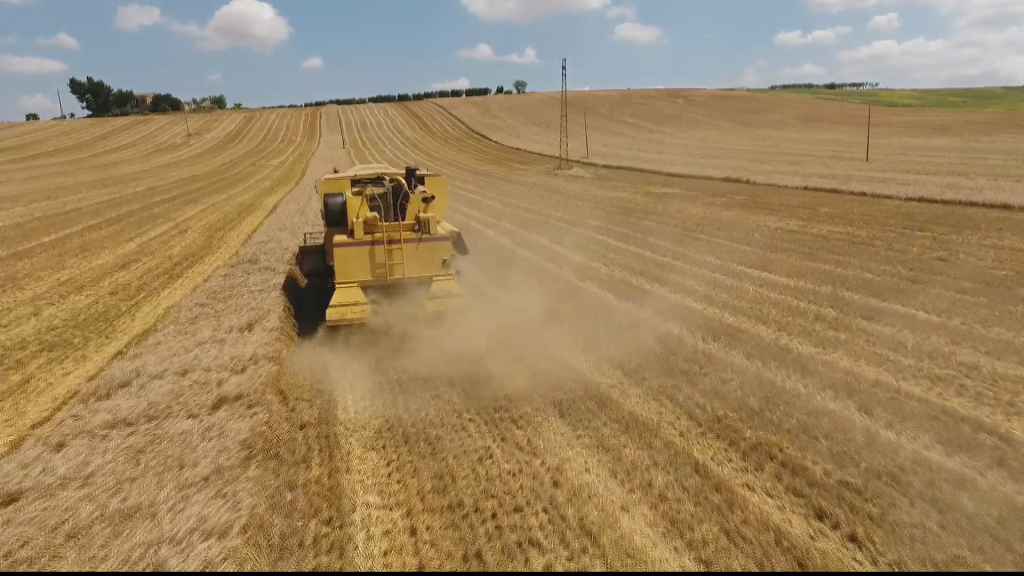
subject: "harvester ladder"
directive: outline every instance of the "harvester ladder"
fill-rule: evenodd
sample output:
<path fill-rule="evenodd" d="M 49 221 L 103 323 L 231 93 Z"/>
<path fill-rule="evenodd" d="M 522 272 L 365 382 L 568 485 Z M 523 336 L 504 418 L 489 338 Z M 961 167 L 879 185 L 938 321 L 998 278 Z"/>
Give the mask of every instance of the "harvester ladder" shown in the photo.
<path fill-rule="evenodd" d="M 382 231 L 383 245 L 386 274 L 388 280 L 405 276 L 405 264 L 404 235 L 401 222 L 396 222 L 395 226 L 398 230 L 399 235 L 397 244 L 397 248 L 394 241 L 389 246 L 388 237 L 388 224 L 385 220 L 382 224 Z M 392 267 L 401 265 L 402 269 L 400 274 L 394 272 Z M 400 257 L 396 259 L 392 259 L 392 250 L 399 251 L 394 255 Z"/>

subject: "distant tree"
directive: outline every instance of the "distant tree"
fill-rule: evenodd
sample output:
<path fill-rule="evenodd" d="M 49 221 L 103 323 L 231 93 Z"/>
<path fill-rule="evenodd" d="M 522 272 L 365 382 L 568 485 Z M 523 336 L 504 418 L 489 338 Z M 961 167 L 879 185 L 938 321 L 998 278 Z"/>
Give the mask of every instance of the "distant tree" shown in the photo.
<path fill-rule="evenodd" d="M 72 112 L 70 112 L 66 115 L 69 119 L 73 119 L 76 118 L 76 113 Z"/>
<path fill-rule="evenodd" d="M 527 85 L 526 81 L 518 79 L 513 82 L 513 87 L 518 95 L 526 91 Z"/>
<path fill-rule="evenodd" d="M 232 105 L 232 109 L 235 110 L 240 110 L 244 107 L 243 106 L 241 103 L 237 103 L 237 102 Z"/>
<path fill-rule="evenodd" d="M 39 121 L 40 117 L 38 113 L 27 113 L 25 116 L 26 121 Z"/>
<path fill-rule="evenodd" d="M 769 86 L 769 90 L 810 90 L 814 89 L 837 90 L 859 90 L 869 88 L 877 88 L 880 84 L 876 82 L 844 82 L 842 83 L 832 82 L 822 84 L 808 83 L 797 83 L 774 85 Z"/>
<path fill-rule="evenodd" d="M 117 89 L 112 94 L 110 100 L 112 110 L 113 109 L 131 109 L 135 98 L 134 92 L 131 90 Z"/>
<path fill-rule="evenodd" d="M 83 81 L 73 77 L 69 79 L 68 86 L 70 92 L 87 111 L 93 116 L 105 116 L 112 110 L 111 98 L 114 92 L 113 88 L 102 81 L 89 76 Z"/>
<path fill-rule="evenodd" d="M 505 89 L 504 94 L 512 94 L 515 92 L 511 89 Z"/>
<path fill-rule="evenodd" d="M 168 93 L 159 93 L 154 95 L 150 105 L 150 112 L 173 112 L 181 111 L 183 104 L 181 100 Z"/>
<path fill-rule="evenodd" d="M 222 94 L 218 94 L 216 95 L 211 95 L 206 98 L 209 101 L 211 105 L 218 109 L 222 110 L 226 109 L 228 105 L 226 97 Z"/>
<path fill-rule="evenodd" d="M 494 93 L 495 95 L 499 95 L 504 93 L 505 91 L 504 87 L 501 83 L 495 88 Z"/>

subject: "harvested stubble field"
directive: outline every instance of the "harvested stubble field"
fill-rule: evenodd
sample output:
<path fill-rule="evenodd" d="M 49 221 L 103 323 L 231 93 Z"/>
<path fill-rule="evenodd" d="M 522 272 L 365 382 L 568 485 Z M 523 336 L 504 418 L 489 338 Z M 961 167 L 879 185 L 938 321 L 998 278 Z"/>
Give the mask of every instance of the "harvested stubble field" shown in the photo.
<path fill-rule="evenodd" d="M 0 291 L 0 346 L 2 350 L 3 404 L 0 454 L 6 454 L 35 426 L 44 421 L 120 351 L 159 322 L 166 312 L 232 256 L 302 174 L 317 143 L 317 111 L 278 110 L 271 113 L 237 112 L 193 116 L 193 136 L 188 137 L 180 116 L 51 122 L 3 128 L 0 137 L 0 265 L 3 281 Z"/>
<path fill-rule="evenodd" d="M 590 162 L 781 186 L 835 190 L 901 198 L 935 199 L 982 204 L 1024 206 L 1024 112 L 982 112 L 872 107 L 870 163 L 865 163 L 867 106 L 858 103 L 834 102 L 775 94 L 689 90 L 571 91 L 570 96 L 570 157 L 585 158 L 584 113 L 589 134 Z M 545 154 L 558 154 L 560 105 L 558 92 L 484 98 L 440 99 L 436 101 L 485 136 L 507 145 Z"/>
<path fill-rule="evenodd" d="M 0 547 L 4 567 L 281 568 L 434 568 L 763 569 L 1024 568 L 1024 364 L 1024 211 L 905 202 L 585 167 L 557 175 L 550 159 L 501 146 L 476 135 L 435 104 L 326 107 L 310 173 L 235 258 L 185 299 L 153 335 L 107 368 L 52 420 L 1 462 L 0 520 L 7 534 Z M 398 326 L 382 333 L 296 338 L 287 311 L 306 302 L 286 274 L 294 243 L 316 225 L 313 178 L 348 162 L 415 163 L 448 175 L 455 193 L 450 218 L 467 235 L 472 253 L 463 263 L 474 309 L 433 326 Z M 350 150 L 339 151 L 338 125 L 344 126 Z"/>

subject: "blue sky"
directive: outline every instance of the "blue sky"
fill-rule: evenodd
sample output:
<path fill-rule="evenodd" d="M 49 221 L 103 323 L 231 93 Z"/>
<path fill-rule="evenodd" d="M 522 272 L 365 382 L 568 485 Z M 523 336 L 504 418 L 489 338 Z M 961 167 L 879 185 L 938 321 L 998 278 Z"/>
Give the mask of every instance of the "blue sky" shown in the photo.
<path fill-rule="evenodd" d="M 525 78 L 531 91 L 556 90 L 561 57 L 569 58 L 569 88 L 712 87 L 758 86 L 787 81 L 869 80 L 895 87 L 916 87 L 1024 84 L 1024 0 L 348 0 L 0 0 L 0 120 L 21 120 L 29 110 L 48 118 L 56 115 L 56 91 L 61 88 L 65 110 L 78 110 L 66 88 L 69 76 L 90 76 L 141 92 L 170 92 L 183 98 L 223 92 L 230 101 L 256 106 L 403 91 L 421 91 L 446 82 L 492 87 Z"/>

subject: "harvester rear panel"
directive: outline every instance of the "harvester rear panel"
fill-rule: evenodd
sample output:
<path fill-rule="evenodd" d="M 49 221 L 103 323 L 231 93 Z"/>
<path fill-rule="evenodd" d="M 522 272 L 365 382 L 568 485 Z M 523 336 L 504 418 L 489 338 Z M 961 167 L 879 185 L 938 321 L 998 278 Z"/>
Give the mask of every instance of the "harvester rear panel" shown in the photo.
<path fill-rule="evenodd" d="M 445 311 L 461 294 L 456 282 L 455 256 L 469 253 L 460 232 L 442 219 L 448 202 L 449 193 L 446 178 L 411 166 L 403 172 L 384 165 L 359 165 L 345 172 L 329 174 L 320 181 L 316 192 L 321 196 L 321 215 L 324 226 L 323 231 L 307 233 L 298 252 L 298 266 L 309 282 L 328 282 L 335 290 L 325 315 L 327 326 L 364 323 L 372 317 L 371 303 L 367 298 L 367 292 L 373 293 L 375 288 L 398 287 L 423 290 L 425 297 L 424 311 L 435 313 Z"/>

